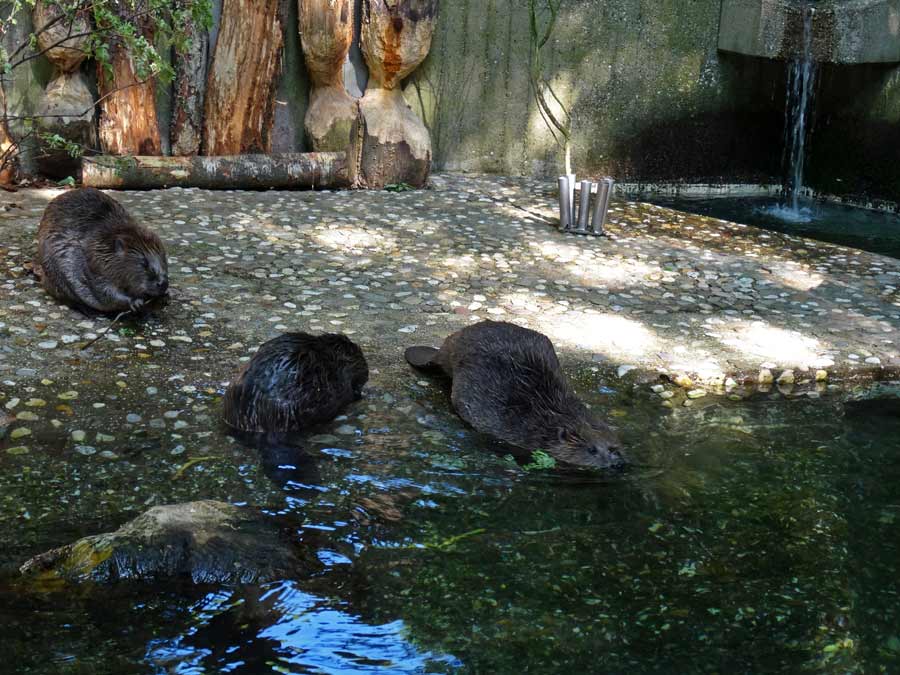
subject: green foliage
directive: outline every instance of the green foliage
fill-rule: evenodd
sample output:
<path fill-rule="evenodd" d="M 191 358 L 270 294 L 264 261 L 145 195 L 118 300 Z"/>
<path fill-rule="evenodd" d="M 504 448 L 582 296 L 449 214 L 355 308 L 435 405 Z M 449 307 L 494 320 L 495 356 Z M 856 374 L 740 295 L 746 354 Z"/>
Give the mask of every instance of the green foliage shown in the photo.
<path fill-rule="evenodd" d="M 532 462 L 523 466 L 523 469 L 527 471 L 542 470 L 552 469 L 556 467 L 556 461 L 552 456 L 541 450 L 535 450 L 532 454 Z"/>
<path fill-rule="evenodd" d="M 81 145 L 68 140 L 58 134 L 46 132 L 42 132 L 37 135 L 45 146 L 51 149 L 60 149 L 65 150 L 70 157 L 75 158 L 81 157 L 83 150 Z"/>
<path fill-rule="evenodd" d="M 57 183 L 59 186 L 68 187 L 73 187 L 77 184 L 73 176 L 68 176 Z"/>
<path fill-rule="evenodd" d="M 415 188 L 408 184 L 404 182 L 399 182 L 401 183 L 396 183 L 385 185 L 384 190 L 391 192 L 398 192 L 413 191 Z"/>

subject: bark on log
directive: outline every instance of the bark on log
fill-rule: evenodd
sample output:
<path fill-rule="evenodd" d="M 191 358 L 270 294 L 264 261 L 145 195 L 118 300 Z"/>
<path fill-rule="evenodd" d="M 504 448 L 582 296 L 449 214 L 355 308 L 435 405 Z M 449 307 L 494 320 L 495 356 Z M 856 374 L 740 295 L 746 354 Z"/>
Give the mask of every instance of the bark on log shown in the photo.
<path fill-rule="evenodd" d="M 345 151 L 350 142 L 350 133 L 357 114 L 357 103 L 345 90 L 343 78 L 343 65 L 352 44 L 354 28 L 354 0 L 298 0 L 300 33 L 305 62 L 311 79 L 310 103 L 305 116 L 305 129 L 313 149 L 317 151 Z"/>
<path fill-rule="evenodd" d="M 7 113 L 5 89 L 2 80 L 0 80 L 0 185 L 6 185 L 14 181 L 16 177 L 18 165 L 17 158 L 17 147 L 9 133 L 7 122 Z"/>
<path fill-rule="evenodd" d="M 100 95 L 101 115 L 99 131 L 101 149 L 106 153 L 117 155 L 161 155 L 161 141 L 155 103 L 155 77 L 139 78 L 132 57 L 121 40 L 115 39 L 109 49 L 112 73 L 107 73 L 103 64 L 98 63 L 98 83 Z M 127 12 L 126 3 L 117 3 L 116 11 Z M 144 36 L 151 41 L 152 36 L 144 29 Z"/>
<path fill-rule="evenodd" d="M 284 5 L 281 0 L 224 0 L 220 25 L 206 92 L 203 151 L 207 155 L 227 155 L 271 152 L 271 131 L 274 114 L 274 99 L 281 62 L 283 45 Z"/>
<path fill-rule="evenodd" d="M 360 111 L 351 136 L 351 181 L 358 187 L 380 188 L 387 184 L 403 182 L 419 188 L 426 183 L 431 163 L 431 143 L 428 131 L 424 124 L 412 111 L 403 99 L 400 84 L 425 58 L 430 48 L 437 15 L 437 0 L 363 0 L 361 45 L 369 70 L 369 86 L 360 104 Z"/>
<path fill-rule="evenodd" d="M 279 155 L 257 155 L 174 157 L 123 157 L 97 156 L 83 159 L 82 180 L 84 185 L 97 188 L 130 189 L 157 189 L 171 187 L 193 187 L 213 189 L 282 189 L 315 188 L 329 189 L 349 186 L 346 152 L 334 153 L 302 153 Z"/>
<path fill-rule="evenodd" d="M 172 155 L 181 156 L 191 156 L 199 153 L 201 140 L 209 45 L 209 35 L 205 28 L 193 23 L 185 28 L 191 39 L 191 46 L 183 53 L 176 53 L 173 111 L 170 138 Z M 182 8 L 187 0 L 178 0 L 178 6 Z"/>

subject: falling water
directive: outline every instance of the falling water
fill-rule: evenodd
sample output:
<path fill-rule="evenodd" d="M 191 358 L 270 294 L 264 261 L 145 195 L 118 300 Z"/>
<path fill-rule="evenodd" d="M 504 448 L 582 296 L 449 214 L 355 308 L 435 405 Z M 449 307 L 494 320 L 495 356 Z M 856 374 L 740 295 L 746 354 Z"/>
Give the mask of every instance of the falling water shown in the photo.
<path fill-rule="evenodd" d="M 807 142 L 810 126 L 817 67 L 812 54 L 812 25 L 815 9 L 810 6 L 804 6 L 803 14 L 802 52 L 791 60 L 788 66 L 787 101 L 785 118 L 784 175 L 783 189 L 785 202 L 783 206 L 793 212 L 797 217 L 801 215 L 799 204 L 799 198 L 803 185 L 803 174 Z"/>

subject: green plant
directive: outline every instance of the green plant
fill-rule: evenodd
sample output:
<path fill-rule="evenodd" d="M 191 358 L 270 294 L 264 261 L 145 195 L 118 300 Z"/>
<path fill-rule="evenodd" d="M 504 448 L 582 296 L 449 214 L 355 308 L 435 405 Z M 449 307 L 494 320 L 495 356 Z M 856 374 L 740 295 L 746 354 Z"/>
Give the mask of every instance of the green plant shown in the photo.
<path fill-rule="evenodd" d="M 384 190 L 391 192 L 400 192 L 411 191 L 415 189 L 410 185 L 404 182 L 399 182 L 401 183 L 396 183 L 385 185 Z"/>
<path fill-rule="evenodd" d="M 532 454 L 532 462 L 523 466 L 523 469 L 527 471 L 542 470 L 552 469 L 556 467 L 556 461 L 552 456 L 541 450 L 535 450 Z"/>

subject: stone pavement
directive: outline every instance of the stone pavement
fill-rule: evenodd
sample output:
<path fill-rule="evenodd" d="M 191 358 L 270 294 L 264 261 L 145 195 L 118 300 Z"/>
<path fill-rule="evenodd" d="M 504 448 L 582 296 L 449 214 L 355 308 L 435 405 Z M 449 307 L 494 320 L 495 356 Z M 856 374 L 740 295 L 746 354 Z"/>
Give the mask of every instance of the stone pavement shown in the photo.
<path fill-rule="evenodd" d="M 80 375 L 110 369 L 110 355 L 124 368 L 131 362 L 155 364 L 186 388 L 223 382 L 259 343 L 285 330 L 343 331 L 361 343 L 377 376 L 403 368 L 402 349 L 411 343 L 436 344 L 448 333 L 479 318 L 511 320 L 549 334 L 566 364 L 591 364 L 622 377 L 647 381 L 663 374 L 689 388 L 738 387 L 775 378 L 785 388 L 827 378 L 832 382 L 896 377 L 900 371 L 900 260 L 632 202 L 613 201 L 607 238 L 559 234 L 553 225 L 554 197 L 548 184 L 517 178 L 436 174 L 432 190 L 411 192 L 218 192 L 179 189 L 114 194 L 137 218 L 158 231 L 168 244 L 173 302 L 151 319 L 115 330 L 85 352 L 78 348 L 109 324 L 105 319 L 88 319 L 49 300 L 28 271 L 42 209 L 58 190 L 26 190 L 0 196 L 0 381 L 18 377 L 58 377 L 75 367 Z M 194 364 L 195 375 L 183 375 Z"/>

